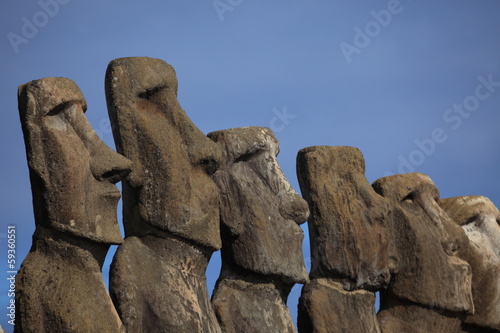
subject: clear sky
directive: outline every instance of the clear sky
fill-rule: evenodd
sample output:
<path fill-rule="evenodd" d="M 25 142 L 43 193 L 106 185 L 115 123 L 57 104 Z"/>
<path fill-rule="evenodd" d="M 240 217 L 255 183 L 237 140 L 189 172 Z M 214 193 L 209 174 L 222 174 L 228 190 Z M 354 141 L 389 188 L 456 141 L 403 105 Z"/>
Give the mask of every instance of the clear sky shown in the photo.
<path fill-rule="evenodd" d="M 267 126 L 274 130 L 281 145 L 280 163 L 291 184 L 299 191 L 295 170 L 295 160 L 298 149 L 314 145 L 346 145 L 360 148 L 366 159 L 367 177 L 370 182 L 389 174 L 416 171 L 429 174 L 445 197 L 474 194 L 487 196 L 499 207 L 500 148 L 500 4 L 497 0 L 375 1 L 278 0 L 274 1 L 220 0 L 190 1 L 43 0 L 39 1 L 4 1 L 0 15 L 0 99 L 2 103 L 0 153 L 4 161 L 1 165 L 0 276 L 7 278 L 7 225 L 16 225 L 18 264 L 29 251 L 34 226 L 28 170 L 17 106 L 17 86 L 32 80 L 52 76 L 68 77 L 78 84 L 87 100 L 89 121 L 107 144 L 114 147 L 107 114 L 103 85 L 106 66 L 114 57 L 145 56 L 163 59 L 175 67 L 179 82 L 179 100 L 186 113 L 203 132 L 242 126 Z M 8 280 L 0 281 L 0 324 L 10 332 L 12 328 L 7 322 Z M 217 277 L 219 261 L 214 259 L 207 274 L 211 286 Z M 289 305 L 295 318 L 299 286 L 290 295 Z M 309 261 L 309 243 L 305 224 L 304 257 Z"/>

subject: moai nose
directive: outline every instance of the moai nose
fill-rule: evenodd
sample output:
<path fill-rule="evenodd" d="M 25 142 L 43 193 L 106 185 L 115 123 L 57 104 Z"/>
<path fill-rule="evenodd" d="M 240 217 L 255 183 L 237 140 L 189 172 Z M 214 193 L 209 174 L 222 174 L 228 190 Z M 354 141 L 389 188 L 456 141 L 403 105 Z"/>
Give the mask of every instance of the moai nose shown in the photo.
<path fill-rule="evenodd" d="M 91 171 L 95 178 L 101 181 L 108 181 L 114 184 L 120 181 L 130 173 L 132 169 L 132 165 L 131 161 L 111 149 L 103 142 L 98 139 L 100 141 L 95 145 L 97 146 L 91 160 Z"/>

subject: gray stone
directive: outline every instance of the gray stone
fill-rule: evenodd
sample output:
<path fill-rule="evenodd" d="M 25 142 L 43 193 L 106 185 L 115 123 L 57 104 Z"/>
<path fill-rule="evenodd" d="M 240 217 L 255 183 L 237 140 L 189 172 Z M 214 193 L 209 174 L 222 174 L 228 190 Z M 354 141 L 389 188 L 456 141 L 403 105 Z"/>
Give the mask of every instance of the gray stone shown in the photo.
<path fill-rule="evenodd" d="M 265 283 L 258 280 L 248 280 L 229 278 L 223 278 L 219 280 L 213 295 L 213 304 L 223 332 L 228 333 L 256 332 L 269 333 L 279 332 L 286 333 L 292 333 L 296 332 L 293 322 L 288 309 L 284 301 L 282 290 L 273 283 Z"/>
<path fill-rule="evenodd" d="M 177 101 L 177 81 L 174 69 L 163 60 L 148 58 L 123 58 L 114 60 L 109 64 L 106 75 L 106 94 L 109 114 L 118 151 L 133 162 L 132 172 L 123 183 L 123 213 L 126 238 L 124 244 L 118 248 L 110 272 L 110 291 L 124 324 L 130 332 L 221 332 L 210 303 L 206 285 L 205 272 L 208 261 L 213 251 L 221 248 L 219 221 L 219 194 L 217 186 L 210 176 L 220 164 L 221 152 L 218 146 L 209 139 L 193 124 Z"/>
<path fill-rule="evenodd" d="M 391 209 L 385 199 L 375 192 L 365 177 L 365 164 L 362 154 L 356 147 L 313 146 L 300 150 L 297 157 L 297 172 L 302 193 L 309 204 L 311 215 L 308 222 L 312 264 L 310 278 L 331 278 L 342 283 L 346 290 L 362 289 L 376 290 L 387 284 L 390 278 L 390 259 L 394 254 L 390 253 L 388 227 L 391 216 Z"/>
<path fill-rule="evenodd" d="M 463 196 L 439 200 L 439 204 L 454 221 L 462 227 L 469 239 L 470 244 L 466 251 L 460 252 L 460 257 L 467 261 L 472 269 L 472 290 L 475 313 L 466 317 L 464 327 L 465 332 L 474 332 L 478 331 L 485 332 L 489 330 L 500 332 L 500 217 L 500 213 L 493 203 L 488 198 L 481 196 Z"/>
<path fill-rule="evenodd" d="M 209 137 L 221 146 L 224 158 L 221 168 L 213 176 L 220 189 L 221 196 L 222 269 L 212 301 L 224 332 L 294 332 L 295 328 L 286 305 L 286 299 L 291 288 L 296 283 L 304 283 L 308 279 L 302 252 L 303 231 L 298 225 L 306 221 L 309 214 L 307 204 L 293 189 L 285 177 L 276 159 L 279 149 L 278 142 L 269 128 L 251 127 L 244 127 L 209 133 Z"/>
<path fill-rule="evenodd" d="M 298 324 L 299 332 L 319 333 L 332 332 L 380 333 L 374 306 L 375 300 L 374 293 L 364 290 L 346 291 L 339 282 L 325 278 L 314 278 L 303 287 L 300 299 L 299 308 Z"/>
<path fill-rule="evenodd" d="M 110 289 L 125 324 L 128 332 L 219 332 L 218 327 L 208 295 L 205 271 L 212 251 L 204 251 L 185 242 L 165 234 L 161 235 L 147 235 L 140 238 L 134 236 L 128 237 L 117 252 L 113 261 L 111 269 L 113 276 L 110 280 Z"/>
<path fill-rule="evenodd" d="M 439 191 L 427 175 L 417 173 L 396 175 L 382 178 L 374 182 L 373 187 L 393 205 L 395 214 L 391 228 L 391 237 L 398 254 L 395 272 L 387 289 L 381 293 L 381 308 L 378 315 L 382 332 L 401 332 L 403 328 L 409 332 L 431 331 L 436 332 L 456 332 L 457 326 L 463 316 L 474 311 L 471 290 L 471 267 L 457 255 L 468 247 L 468 240 L 465 234 L 438 205 Z"/>
<path fill-rule="evenodd" d="M 394 260 L 394 254 L 390 248 L 388 226 L 392 217 L 392 211 L 385 199 L 375 192 L 365 177 L 365 164 L 362 154 L 357 148 L 349 147 L 315 146 L 300 150 L 297 157 L 297 172 L 302 192 L 310 207 L 311 216 L 308 222 L 312 263 L 310 275 L 311 281 L 304 286 L 299 302 L 299 332 L 379 332 L 374 306 L 374 296 L 373 292 L 387 285 Z"/>
<path fill-rule="evenodd" d="M 36 229 L 31 250 L 22 265 L 16 278 L 16 319 L 15 332 L 125 332 L 102 279 L 101 269 L 110 244 L 120 244 L 122 240 L 116 218 L 116 206 L 121 194 L 114 184 L 130 172 L 131 162 L 105 145 L 90 126 L 84 114 L 86 102 L 79 89 L 73 81 L 63 78 L 46 78 L 28 83 L 19 87 L 19 107 L 25 142 L 33 196 Z"/>
<path fill-rule="evenodd" d="M 437 308 L 428 308 L 422 305 L 405 302 L 401 302 L 395 298 L 384 300 L 384 309 L 377 314 L 382 332 L 397 333 L 405 332 L 406 333 L 448 333 L 461 332 L 460 326 L 463 319 L 463 315 Z"/>

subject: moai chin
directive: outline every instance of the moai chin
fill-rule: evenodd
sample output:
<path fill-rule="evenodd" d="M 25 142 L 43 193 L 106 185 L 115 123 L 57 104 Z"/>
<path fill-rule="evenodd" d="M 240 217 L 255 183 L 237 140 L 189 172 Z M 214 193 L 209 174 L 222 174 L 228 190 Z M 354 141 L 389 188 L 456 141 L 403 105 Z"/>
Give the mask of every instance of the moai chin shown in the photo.
<path fill-rule="evenodd" d="M 33 198 L 36 228 L 31 249 L 16 278 L 16 319 L 15 332 L 121 332 L 125 331 L 106 289 L 101 273 L 101 268 L 110 245 L 122 243 L 116 216 L 116 206 L 120 198 L 120 193 L 115 184 L 130 172 L 131 164 L 127 159 L 113 151 L 101 141 L 89 124 L 85 116 L 86 102 L 80 90 L 73 81 L 63 78 L 46 78 L 29 82 L 19 87 L 19 108 L 27 155 Z"/>
<path fill-rule="evenodd" d="M 398 253 L 396 270 L 387 289 L 381 293 L 381 308 L 377 316 L 383 332 L 431 332 L 442 333 L 459 331 L 463 316 L 474 311 L 471 290 L 471 267 L 457 255 L 468 247 L 468 241 L 465 234 L 438 205 L 439 191 L 428 176 L 420 173 L 392 175 L 373 182 L 374 189 L 391 203 L 394 209 L 394 220 L 390 228 L 392 240 Z"/>
<path fill-rule="evenodd" d="M 222 166 L 213 176 L 221 190 L 222 269 L 212 299 L 215 310 L 224 332 L 296 332 L 285 301 L 294 283 L 303 283 L 308 281 L 302 251 L 303 232 L 299 225 L 307 220 L 309 213 L 307 204 L 293 189 L 285 177 L 276 159 L 279 149 L 279 143 L 270 129 L 258 127 L 244 127 L 212 132 L 207 135 L 222 147 L 223 155 Z"/>
<path fill-rule="evenodd" d="M 500 332 L 500 213 L 493 203 L 488 198 L 481 196 L 462 196 L 439 200 L 439 204 L 445 211 L 465 232 L 469 240 L 469 248 L 458 255 L 469 263 L 472 269 L 472 290 L 475 312 L 471 315 L 467 316 L 463 325 L 464 332 Z"/>
<path fill-rule="evenodd" d="M 390 247 L 388 227 L 392 214 L 390 206 L 385 199 L 375 192 L 365 177 L 365 162 L 362 154 L 357 148 L 338 146 L 314 146 L 299 150 L 297 158 L 297 172 L 300 186 L 304 197 L 308 202 L 311 213 L 308 223 L 312 264 L 310 275 L 311 281 L 304 286 L 299 303 L 299 313 L 298 324 L 300 332 L 380 332 L 374 310 L 375 297 L 373 292 L 387 285 L 391 273 L 394 254 Z"/>
<path fill-rule="evenodd" d="M 218 146 L 205 136 L 190 120 L 177 101 L 177 81 L 174 68 L 160 59 L 146 58 L 122 58 L 111 61 L 107 69 L 105 86 L 109 114 L 118 151 L 131 160 L 133 164 L 132 172 L 123 183 L 123 214 L 126 239 L 117 251 L 110 272 L 110 290 L 124 324 L 129 332 L 220 332 L 219 328 L 209 300 L 205 275 L 207 265 L 213 251 L 220 249 L 221 245 L 219 226 L 219 191 L 210 175 L 215 172 L 220 162 L 221 151 Z"/>

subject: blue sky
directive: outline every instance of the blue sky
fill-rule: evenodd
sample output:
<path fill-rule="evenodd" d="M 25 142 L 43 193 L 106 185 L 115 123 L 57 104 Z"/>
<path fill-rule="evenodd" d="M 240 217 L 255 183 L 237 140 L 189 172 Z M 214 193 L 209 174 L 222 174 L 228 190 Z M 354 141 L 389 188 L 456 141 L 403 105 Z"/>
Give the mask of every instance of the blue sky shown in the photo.
<path fill-rule="evenodd" d="M 79 85 L 88 102 L 87 118 L 105 142 L 114 147 L 107 115 L 103 84 L 106 65 L 114 58 L 129 56 L 149 56 L 163 59 L 175 67 L 179 81 L 179 100 L 188 115 L 203 132 L 251 125 L 272 127 L 281 143 L 280 163 L 291 184 L 299 191 L 295 170 L 295 160 L 298 149 L 314 145 L 346 145 L 360 148 L 366 158 L 367 178 L 371 182 L 388 174 L 413 171 L 429 174 L 445 197 L 474 194 L 487 196 L 499 207 L 500 121 L 500 3 L 494 0 L 472 1 L 461 0 L 423 1 L 373 1 L 279 0 L 270 2 L 237 0 L 173 1 L 112 1 L 42 0 L 38 1 L 5 1 L 0 16 L 1 99 L 3 106 L 0 134 L 0 152 L 4 161 L 1 165 L 0 276 L 6 276 L 6 234 L 8 225 L 17 225 L 17 259 L 22 260 L 29 249 L 34 228 L 29 179 L 17 106 L 17 86 L 32 80 L 50 76 L 68 77 Z M 5 279 L 0 284 L 0 309 L 6 309 L 8 284 Z M 207 273 L 212 284 L 218 276 L 218 263 L 215 259 Z M 294 317 L 300 288 L 294 288 L 289 303 Z M 5 310 L 0 310 L 0 324 L 10 332 Z M 308 241 L 306 232 L 304 255 L 308 261 Z"/>

